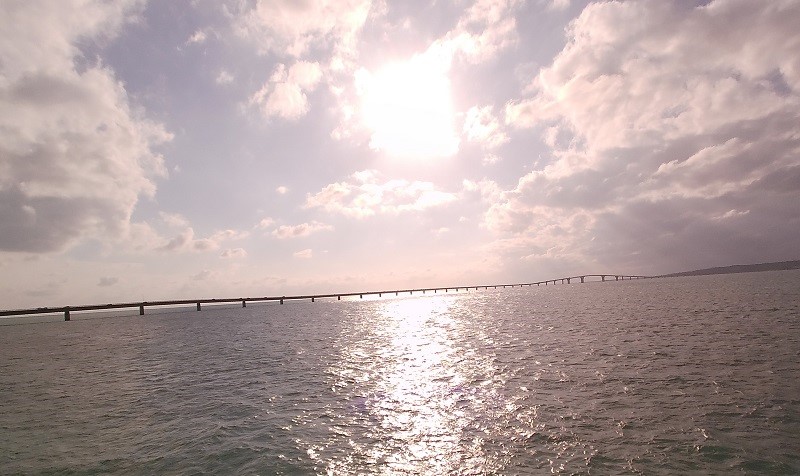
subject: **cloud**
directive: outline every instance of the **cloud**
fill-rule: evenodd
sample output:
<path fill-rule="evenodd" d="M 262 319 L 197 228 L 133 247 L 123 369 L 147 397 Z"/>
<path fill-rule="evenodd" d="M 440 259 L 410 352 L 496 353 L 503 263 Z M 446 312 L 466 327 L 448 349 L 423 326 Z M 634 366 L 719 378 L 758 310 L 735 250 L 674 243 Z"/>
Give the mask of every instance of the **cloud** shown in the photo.
<path fill-rule="evenodd" d="M 467 111 L 463 128 L 468 140 L 482 144 L 487 149 L 493 149 L 508 142 L 509 138 L 502 129 L 502 125 L 494 115 L 492 106 L 486 106 L 482 107 L 474 106 Z"/>
<path fill-rule="evenodd" d="M 302 259 L 311 259 L 313 256 L 313 251 L 310 249 L 304 249 L 293 254 L 294 257 Z"/>
<path fill-rule="evenodd" d="M 309 105 L 306 93 L 314 91 L 322 76 L 321 67 L 315 62 L 298 61 L 287 70 L 284 64 L 278 64 L 269 80 L 264 84 L 260 90 L 251 96 L 250 105 L 258 108 L 265 117 L 279 117 L 289 120 L 295 120 L 305 115 L 309 110 Z"/>
<path fill-rule="evenodd" d="M 83 2 L 65 1 L 55 3 L 43 1 L 4 3 L 0 10 L 0 92 L 0 210 L 0 251 L 51 252 L 61 251 L 87 237 L 111 240 L 124 238 L 131 228 L 130 217 L 140 196 L 153 196 L 156 187 L 153 180 L 166 174 L 162 158 L 154 149 L 171 138 L 161 125 L 148 120 L 132 108 L 123 85 L 116 79 L 113 71 L 102 65 L 83 62 L 79 69 L 75 64 L 81 53 L 77 45 L 114 36 L 138 10 L 140 2 Z"/>
<path fill-rule="evenodd" d="M 285 195 L 288 191 L 289 189 L 285 186 L 280 186 L 276 188 L 275 192 L 281 195 Z"/>
<path fill-rule="evenodd" d="M 159 216 L 163 222 L 172 227 L 188 227 L 189 223 L 188 219 L 182 215 L 177 213 L 171 213 L 160 211 Z"/>
<path fill-rule="evenodd" d="M 207 33 L 202 30 L 196 30 L 186 42 L 185 45 L 200 44 L 204 43 L 207 39 Z"/>
<path fill-rule="evenodd" d="M 590 4 L 568 27 L 568 43 L 549 66 L 542 69 L 530 85 L 531 97 L 508 104 L 505 121 L 516 128 L 539 127 L 545 130 L 545 142 L 554 149 L 551 163 L 522 177 L 516 187 L 494 198 L 484 220 L 485 226 L 512 240 L 535 242 L 543 251 L 568 244 L 574 255 L 597 256 L 616 264 L 676 268 L 741 260 L 791 259 L 798 254 L 791 237 L 800 225 L 800 212 L 785 205 L 800 202 L 800 146 L 795 119 L 800 115 L 800 58 L 796 53 L 800 32 L 793 26 L 800 21 L 800 5 L 795 2 L 752 2 L 741 0 L 719 0 L 700 7 L 676 1 L 609 2 Z"/>
<path fill-rule="evenodd" d="M 266 217 L 261 220 L 260 221 L 254 228 L 259 229 L 266 229 L 273 225 L 274 224 L 274 220 L 270 217 Z"/>
<path fill-rule="evenodd" d="M 445 205 L 456 200 L 457 195 L 437 190 L 432 183 L 399 179 L 389 180 L 381 183 L 377 172 L 370 170 L 353 173 L 349 181 L 330 184 L 315 194 L 307 196 L 305 208 L 318 208 L 356 218 L 362 218 L 380 214 L 396 214 L 413 211 L 420 211 Z"/>
<path fill-rule="evenodd" d="M 304 223 L 292 226 L 282 225 L 272 232 L 272 235 L 281 239 L 306 237 L 313 233 L 321 231 L 329 231 L 334 229 L 333 226 L 314 221 L 310 223 Z"/>
<path fill-rule="evenodd" d="M 468 61 L 475 63 L 482 62 L 495 56 L 500 52 L 516 44 L 519 40 L 516 28 L 515 9 L 524 2 L 517 0 L 477 0 L 468 8 L 458 21 L 457 26 L 438 41 L 439 44 L 459 54 Z"/>
<path fill-rule="evenodd" d="M 157 248 L 159 251 L 168 252 L 198 252 L 213 251 L 219 249 L 223 242 L 246 238 L 250 233 L 232 230 L 223 230 L 215 232 L 211 236 L 204 238 L 195 238 L 193 227 L 187 227 L 180 233 L 171 239 L 166 243 Z"/>
<path fill-rule="evenodd" d="M 247 256 L 246 250 L 242 248 L 235 248 L 231 249 L 224 249 L 220 255 L 220 258 L 227 259 L 239 258 L 243 258 Z"/>
<path fill-rule="evenodd" d="M 255 42 L 263 53 L 273 52 L 278 54 L 299 57 L 307 53 L 311 46 L 331 51 L 338 56 L 353 54 L 357 35 L 368 17 L 372 2 L 368 0 L 322 0 L 311 2 L 298 2 L 294 0 L 257 0 L 253 2 L 243 3 L 235 13 L 239 33 Z"/>
<path fill-rule="evenodd" d="M 115 277 L 101 277 L 98 282 L 97 286 L 102 287 L 109 287 L 114 285 L 118 283 L 119 279 Z"/>
<path fill-rule="evenodd" d="M 227 85 L 232 83 L 235 79 L 232 74 L 225 70 L 221 70 L 215 79 L 215 82 L 220 85 Z"/>

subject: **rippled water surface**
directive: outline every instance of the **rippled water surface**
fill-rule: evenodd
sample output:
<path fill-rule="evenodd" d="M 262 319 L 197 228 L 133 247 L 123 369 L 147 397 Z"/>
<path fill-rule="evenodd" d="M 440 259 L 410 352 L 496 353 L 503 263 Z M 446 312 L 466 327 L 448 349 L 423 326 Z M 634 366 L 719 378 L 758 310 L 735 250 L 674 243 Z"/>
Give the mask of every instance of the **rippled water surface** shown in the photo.
<path fill-rule="evenodd" d="M 71 322 L 4 321 L 0 331 L 0 473 L 29 473 L 454 474 L 800 474 L 800 271 L 734 275 L 548 286 L 351 301 L 321 301 L 106 318 L 74 315 Z"/>

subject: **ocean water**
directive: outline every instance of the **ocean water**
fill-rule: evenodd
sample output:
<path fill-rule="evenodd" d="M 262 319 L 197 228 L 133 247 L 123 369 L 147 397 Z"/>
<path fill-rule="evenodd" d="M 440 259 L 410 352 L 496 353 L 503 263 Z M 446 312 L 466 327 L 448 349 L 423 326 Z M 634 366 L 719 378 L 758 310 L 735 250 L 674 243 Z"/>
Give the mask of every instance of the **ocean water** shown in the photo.
<path fill-rule="evenodd" d="M 366 300 L 301 302 L 190 310 L 106 318 L 74 313 L 72 321 L 4 320 L 0 330 L 0 473 L 54 474 L 546 474 L 800 474 L 800 271 L 546 286 Z"/>

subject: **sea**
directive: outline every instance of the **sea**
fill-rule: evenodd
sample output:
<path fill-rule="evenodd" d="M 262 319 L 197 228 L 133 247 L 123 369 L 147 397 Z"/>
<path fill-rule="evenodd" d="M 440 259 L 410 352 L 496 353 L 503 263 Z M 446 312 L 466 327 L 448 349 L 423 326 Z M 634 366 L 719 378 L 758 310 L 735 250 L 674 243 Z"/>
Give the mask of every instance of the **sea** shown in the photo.
<path fill-rule="evenodd" d="M 377 297 L 213 307 L 149 310 L 145 316 L 73 313 L 70 323 L 60 317 L 3 319 L 0 328 L 0 474 L 133 474 L 386 475 L 691 474 L 800 474 L 800 270 L 723 275 L 617 281 Z"/>

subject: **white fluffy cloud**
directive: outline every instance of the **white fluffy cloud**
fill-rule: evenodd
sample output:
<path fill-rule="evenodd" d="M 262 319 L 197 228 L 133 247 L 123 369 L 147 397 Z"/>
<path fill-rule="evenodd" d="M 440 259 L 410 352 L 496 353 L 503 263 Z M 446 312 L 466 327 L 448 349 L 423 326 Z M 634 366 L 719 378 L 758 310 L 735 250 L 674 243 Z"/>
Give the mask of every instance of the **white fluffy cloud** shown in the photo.
<path fill-rule="evenodd" d="M 273 231 L 272 235 L 281 239 L 306 237 L 313 233 L 321 231 L 329 231 L 333 230 L 333 226 L 315 221 L 292 226 L 286 225 L 282 225 Z"/>
<path fill-rule="evenodd" d="M 267 217 L 260 220 L 261 221 L 257 224 L 256 224 L 254 228 L 263 230 L 268 228 L 273 225 L 274 221 L 275 220 L 269 217 Z"/>
<path fill-rule="evenodd" d="M 313 256 L 313 250 L 311 249 L 306 249 L 293 253 L 293 256 L 300 259 L 311 259 Z"/>
<path fill-rule="evenodd" d="M 306 208 L 318 208 L 356 218 L 362 218 L 382 214 L 396 214 L 409 211 L 419 211 L 448 204 L 458 197 L 454 194 L 437 190 L 431 182 L 411 181 L 396 179 L 382 182 L 376 171 L 368 170 L 353 174 L 349 181 L 330 184 L 326 186 L 316 194 L 307 196 Z"/>
<path fill-rule="evenodd" d="M 170 252 L 197 252 L 214 251 L 220 248 L 221 244 L 228 241 L 243 239 L 249 236 L 250 233 L 232 230 L 220 230 L 205 238 L 196 238 L 192 227 L 187 227 L 177 235 L 158 248 L 159 251 Z"/>
<path fill-rule="evenodd" d="M 371 0 L 314 0 L 306 2 L 299 2 L 295 0 L 257 0 L 245 4 L 237 14 L 241 33 L 250 38 L 265 52 L 274 52 L 280 55 L 302 56 L 313 46 L 330 49 L 339 54 L 346 54 L 354 48 L 356 36 L 366 21 L 372 4 Z"/>
<path fill-rule="evenodd" d="M 474 106 L 467 111 L 463 128 L 464 132 L 469 140 L 480 143 L 487 149 L 493 149 L 509 141 L 509 139 L 503 130 L 499 121 L 494 115 L 492 106 L 486 106 L 482 107 Z"/>
<path fill-rule="evenodd" d="M 568 242 L 576 249 L 622 264 L 651 260 L 654 266 L 681 267 L 671 257 L 680 255 L 686 263 L 716 263 L 751 256 L 753 260 L 787 259 L 799 251 L 788 244 L 800 225 L 800 212 L 786 204 L 800 202 L 800 148 L 797 137 L 797 119 L 800 115 L 800 29 L 800 3 L 794 1 L 754 2 L 746 0 L 718 0 L 701 7 L 675 1 L 591 3 L 568 29 L 569 42 L 549 67 L 543 68 L 531 85 L 532 97 L 508 105 L 505 120 L 516 127 L 545 127 L 545 141 L 553 147 L 554 162 L 523 177 L 487 214 L 486 224 L 498 232 L 536 240 L 545 249 Z"/>
<path fill-rule="evenodd" d="M 221 70 L 215 79 L 215 82 L 220 85 L 228 85 L 232 83 L 235 79 L 232 74 L 225 70 Z"/>
<path fill-rule="evenodd" d="M 516 20 L 514 14 L 518 6 L 524 3 L 519 0 L 476 0 L 464 13 L 459 20 L 455 28 L 449 32 L 438 42 L 472 62 L 481 62 L 516 44 L 519 40 L 517 30 Z"/>
<path fill-rule="evenodd" d="M 130 105 L 125 89 L 109 68 L 95 64 L 77 66 L 76 61 L 82 56 L 76 44 L 115 35 L 141 2 L 127 1 L 114 2 L 65 0 L 58 2 L 39 1 L 5 2 L 0 6 L 0 108 L 4 112 L 0 117 L 0 250 L 46 252 L 61 250 L 83 237 L 122 238 L 130 232 L 130 216 L 140 196 L 154 194 L 154 178 L 166 174 L 162 158 L 153 148 L 171 137 L 161 126 L 142 117 Z"/>
<path fill-rule="evenodd" d="M 226 259 L 243 258 L 247 256 L 246 250 L 242 248 L 234 248 L 230 249 L 224 249 L 220 255 L 220 258 Z"/>
<path fill-rule="evenodd" d="M 319 64 L 315 62 L 300 61 L 295 63 L 287 70 L 284 64 L 279 64 L 268 81 L 250 99 L 251 106 L 258 107 L 264 116 L 269 117 L 277 116 L 289 120 L 297 119 L 305 115 L 309 110 L 307 94 L 316 88 L 322 76 L 322 72 Z"/>

